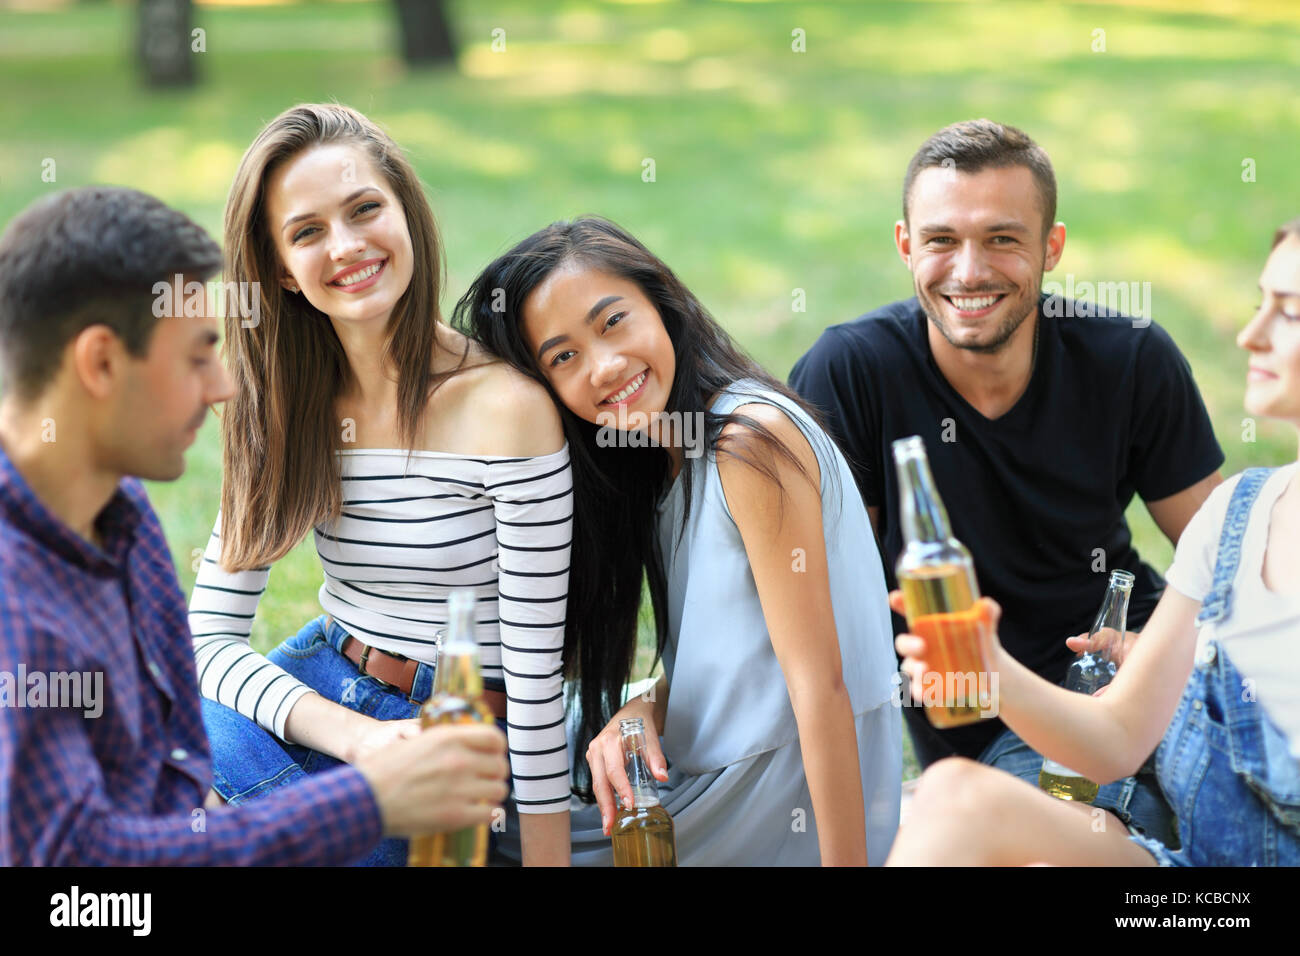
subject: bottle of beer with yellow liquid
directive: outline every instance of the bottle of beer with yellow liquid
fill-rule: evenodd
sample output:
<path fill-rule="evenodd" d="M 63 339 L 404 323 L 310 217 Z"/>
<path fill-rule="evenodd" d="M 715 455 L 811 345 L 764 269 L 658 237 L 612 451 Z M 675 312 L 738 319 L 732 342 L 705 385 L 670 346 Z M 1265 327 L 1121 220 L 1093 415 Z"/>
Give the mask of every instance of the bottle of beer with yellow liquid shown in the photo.
<path fill-rule="evenodd" d="M 484 699 L 478 646 L 474 633 L 475 596 L 471 590 L 457 589 L 449 594 L 449 623 L 439 643 L 433 691 L 421 711 L 421 722 L 425 728 L 440 724 L 477 722 L 490 723 L 495 719 Z M 488 824 L 484 824 L 460 830 L 416 837 L 410 841 L 408 866 L 465 867 L 486 865 L 488 846 Z"/>
<path fill-rule="evenodd" d="M 620 730 L 626 770 L 633 794 L 633 806 L 620 808 L 611 827 L 611 835 L 615 867 L 673 867 L 677 866 L 674 827 L 671 817 L 660 804 L 656 782 L 645 760 L 645 736 L 643 720 L 639 718 L 620 719 Z"/>
<path fill-rule="evenodd" d="M 947 513 L 935 487 L 923 441 L 918 435 L 894 441 L 892 446 L 900 492 L 900 521 L 905 544 L 896 566 L 896 576 L 903 594 L 909 631 L 926 639 L 928 671 L 923 680 L 925 713 L 935 728 L 947 728 L 978 722 L 982 713 L 994 713 L 991 686 L 980 643 L 981 629 L 986 626 L 974 603 L 980 597 L 969 550 L 952 535 Z"/>
<path fill-rule="evenodd" d="M 1067 672 L 1065 686 L 1068 690 L 1091 695 L 1110 683 L 1118 668 L 1116 657 L 1122 647 L 1126 631 L 1127 611 L 1135 576 L 1126 570 L 1113 570 L 1110 577 L 1108 589 L 1089 636 L 1088 646 L 1080 653 Z M 1039 788 L 1058 798 L 1087 803 L 1095 800 L 1100 786 L 1081 774 L 1049 758 L 1044 758 L 1039 780 Z"/>

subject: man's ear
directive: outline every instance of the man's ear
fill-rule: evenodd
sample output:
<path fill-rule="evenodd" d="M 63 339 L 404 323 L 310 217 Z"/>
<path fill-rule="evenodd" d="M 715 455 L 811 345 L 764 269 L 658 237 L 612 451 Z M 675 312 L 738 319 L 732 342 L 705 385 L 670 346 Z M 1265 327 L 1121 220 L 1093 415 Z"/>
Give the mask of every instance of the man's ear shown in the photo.
<path fill-rule="evenodd" d="M 1064 223 L 1058 221 L 1049 232 L 1045 244 L 1044 271 L 1051 271 L 1056 267 L 1063 253 L 1066 235 L 1066 228 Z"/>
<path fill-rule="evenodd" d="M 82 330 L 65 349 L 64 363 L 71 362 L 73 374 L 92 398 L 102 400 L 108 398 L 119 385 L 125 371 L 125 364 L 130 357 L 122 340 L 106 325 L 96 324 Z"/>
<path fill-rule="evenodd" d="M 899 220 L 895 222 L 894 231 L 894 239 L 896 247 L 900 257 L 910 270 L 911 266 L 910 259 L 910 236 L 907 229 L 907 225 L 905 220 Z"/>

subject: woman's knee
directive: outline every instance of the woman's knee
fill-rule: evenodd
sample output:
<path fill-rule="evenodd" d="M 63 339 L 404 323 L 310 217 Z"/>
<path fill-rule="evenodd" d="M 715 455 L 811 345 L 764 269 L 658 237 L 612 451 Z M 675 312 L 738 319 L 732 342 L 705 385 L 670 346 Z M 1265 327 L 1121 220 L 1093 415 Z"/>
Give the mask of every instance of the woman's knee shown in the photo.
<path fill-rule="evenodd" d="M 922 774 L 915 799 L 913 812 L 918 816 L 934 815 L 955 822 L 978 818 L 985 819 L 1005 804 L 1000 798 L 1006 795 L 1008 786 L 1023 785 L 1017 778 L 964 757 L 951 757 L 934 763 Z"/>

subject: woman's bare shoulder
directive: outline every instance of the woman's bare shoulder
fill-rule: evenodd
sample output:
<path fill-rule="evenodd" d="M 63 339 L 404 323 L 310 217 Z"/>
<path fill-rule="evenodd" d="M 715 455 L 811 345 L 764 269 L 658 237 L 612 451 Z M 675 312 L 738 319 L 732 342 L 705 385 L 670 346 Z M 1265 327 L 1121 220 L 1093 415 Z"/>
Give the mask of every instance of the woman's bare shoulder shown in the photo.
<path fill-rule="evenodd" d="M 484 367 L 484 372 L 476 388 L 476 397 L 495 424 L 493 432 L 501 444 L 496 454 L 511 456 L 536 456 L 554 453 L 563 447 L 565 441 L 559 413 L 546 387 L 540 383 L 503 362 Z"/>
<path fill-rule="evenodd" d="M 434 395 L 432 412 L 445 417 L 451 415 L 463 423 L 460 433 L 473 431 L 475 453 L 492 456 L 531 457 L 554 453 L 565 445 L 558 410 L 545 386 L 482 349 L 472 341 L 461 370 L 446 381 Z"/>

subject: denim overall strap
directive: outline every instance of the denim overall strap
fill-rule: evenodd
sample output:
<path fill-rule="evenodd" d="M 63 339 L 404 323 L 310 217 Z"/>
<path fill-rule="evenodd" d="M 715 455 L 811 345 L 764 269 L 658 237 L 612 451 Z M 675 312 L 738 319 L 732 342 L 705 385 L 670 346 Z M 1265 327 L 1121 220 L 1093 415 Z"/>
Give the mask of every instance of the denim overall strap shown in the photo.
<path fill-rule="evenodd" d="M 1227 509 L 1220 537 L 1211 589 L 1205 597 L 1196 621 L 1197 625 L 1225 620 L 1231 613 L 1232 587 L 1240 562 L 1242 541 L 1248 522 L 1251 509 L 1259 493 L 1274 469 L 1257 467 L 1245 471 L 1234 490 Z"/>
<path fill-rule="evenodd" d="M 1181 848 L 1174 851 L 1156 841 L 1134 837 L 1163 865 L 1300 865 L 1300 767 L 1289 757 L 1287 739 L 1270 723 L 1250 687 L 1214 636 L 1200 646 L 1183 694 L 1157 750 L 1156 769 L 1161 788 L 1177 816 Z M 1250 512 L 1271 469 L 1250 469 L 1241 476 L 1225 514 L 1210 592 L 1206 596 L 1196 622 L 1222 624 L 1232 613 L 1234 580 L 1240 565 L 1242 543 Z"/>

